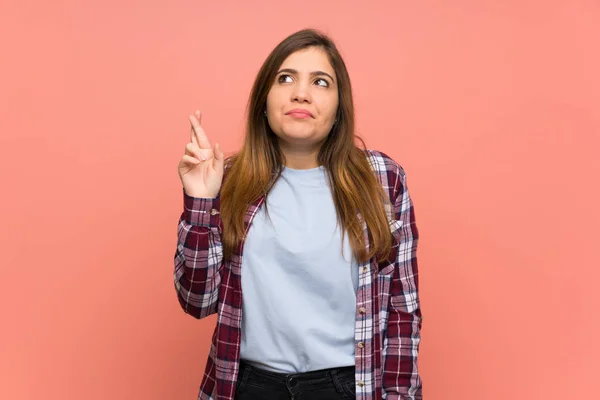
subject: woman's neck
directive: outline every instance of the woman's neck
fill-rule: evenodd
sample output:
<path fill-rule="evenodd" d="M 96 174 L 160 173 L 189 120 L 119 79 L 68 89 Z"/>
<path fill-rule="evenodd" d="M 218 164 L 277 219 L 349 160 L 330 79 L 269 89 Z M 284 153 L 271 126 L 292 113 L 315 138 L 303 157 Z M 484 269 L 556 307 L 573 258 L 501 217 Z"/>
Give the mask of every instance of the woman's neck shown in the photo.
<path fill-rule="evenodd" d="M 285 148 L 285 146 L 281 146 L 282 152 L 285 158 L 285 166 L 289 168 L 299 170 L 316 168 L 320 165 L 317 160 L 319 151 L 319 148 L 307 149 L 296 148 L 294 149 L 289 148 Z"/>

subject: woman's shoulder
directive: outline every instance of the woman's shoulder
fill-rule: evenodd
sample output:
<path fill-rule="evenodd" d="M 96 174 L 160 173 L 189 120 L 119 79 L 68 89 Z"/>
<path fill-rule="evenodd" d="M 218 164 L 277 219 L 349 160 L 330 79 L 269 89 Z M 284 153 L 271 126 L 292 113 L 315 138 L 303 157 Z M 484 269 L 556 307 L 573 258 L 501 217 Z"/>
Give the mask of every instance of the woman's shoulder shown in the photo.
<path fill-rule="evenodd" d="M 404 179 L 405 175 L 405 171 L 401 165 L 401 164 L 385 153 L 381 151 L 372 149 L 363 150 L 374 172 L 379 175 L 385 175 L 386 180 L 388 181 L 391 179 L 396 180 L 393 178 Z"/>
<path fill-rule="evenodd" d="M 390 201 L 394 204 L 406 187 L 406 174 L 401 164 L 385 153 L 377 150 L 368 149 L 364 151 L 366 156 L 376 177 L 383 188 L 389 196 Z"/>

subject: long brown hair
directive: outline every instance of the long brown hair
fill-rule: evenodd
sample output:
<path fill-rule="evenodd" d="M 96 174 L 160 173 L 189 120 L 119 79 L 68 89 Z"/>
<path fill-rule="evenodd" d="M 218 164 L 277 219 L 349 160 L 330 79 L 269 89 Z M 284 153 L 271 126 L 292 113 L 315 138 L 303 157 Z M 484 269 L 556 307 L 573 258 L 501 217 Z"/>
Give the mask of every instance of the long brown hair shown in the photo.
<path fill-rule="evenodd" d="M 339 224 L 344 235 L 347 231 L 354 256 L 359 263 L 375 257 L 379 260 L 387 257 L 391 250 L 391 238 L 389 222 L 384 209 L 384 202 L 389 201 L 369 164 L 364 151 L 356 145 L 358 140 L 364 149 L 364 142 L 355 135 L 354 109 L 350 79 L 344 62 L 332 40 L 322 33 L 310 28 L 292 34 L 276 46 L 266 59 L 257 75 L 249 97 L 245 140 L 241 150 L 235 155 L 227 159 L 226 174 L 221 190 L 220 210 L 223 227 L 222 241 L 225 260 L 230 258 L 246 234 L 244 220 L 248 207 L 260 197 L 267 194 L 280 175 L 285 159 L 280 149 L 277 138 L 271 129 L 263 113 L 266 108 L 267 97 L 279 68 L 290 54 L 311 47 L 321 48 L 326 54 L 338 78 L 339 105 L 336 117 L 337 121 L 320 149 L 317 158 L 318 164 L 324 166 L 328 174 Z M 367 250 L 362 223 L 367 224 L 370 246 Z"/>

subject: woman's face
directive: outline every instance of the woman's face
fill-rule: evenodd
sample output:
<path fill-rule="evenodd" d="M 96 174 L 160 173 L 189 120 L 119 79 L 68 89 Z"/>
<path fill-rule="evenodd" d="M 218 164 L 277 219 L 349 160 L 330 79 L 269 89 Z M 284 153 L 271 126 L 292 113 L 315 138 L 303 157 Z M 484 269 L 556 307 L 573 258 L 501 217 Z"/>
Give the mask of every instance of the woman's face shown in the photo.
<path fill-rule="evenodd" d="M 310 149 L 316 147 L 327 137 L 333 125 L 339 103 L 338 94 L 337 78 L 325 52 L 319 48 L 311 47 L 291 54 L 284 60 L 276 76 L 267 98 L 267 118 L 272 131 L 279 137 L 280 143 L 284 148 L 303 149 Z"/>

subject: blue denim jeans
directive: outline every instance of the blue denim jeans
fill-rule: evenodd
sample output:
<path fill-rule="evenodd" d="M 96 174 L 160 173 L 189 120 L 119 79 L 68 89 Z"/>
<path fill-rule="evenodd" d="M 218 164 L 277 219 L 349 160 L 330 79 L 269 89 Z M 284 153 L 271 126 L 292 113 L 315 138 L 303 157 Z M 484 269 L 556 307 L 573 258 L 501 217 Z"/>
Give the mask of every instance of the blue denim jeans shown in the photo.
<path fill-rule="evenodd" d="M 299 373 L 286 374 L 276 373 L 260 369 L 247 364 L 242 361 L 240 367 L 236 388 L 235 400 L 322 400 L 355 399 L 356 395 L 355 388 L 355 366 Z"/>

